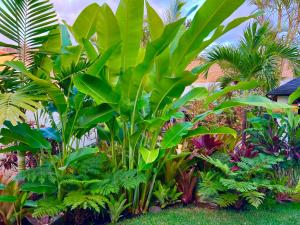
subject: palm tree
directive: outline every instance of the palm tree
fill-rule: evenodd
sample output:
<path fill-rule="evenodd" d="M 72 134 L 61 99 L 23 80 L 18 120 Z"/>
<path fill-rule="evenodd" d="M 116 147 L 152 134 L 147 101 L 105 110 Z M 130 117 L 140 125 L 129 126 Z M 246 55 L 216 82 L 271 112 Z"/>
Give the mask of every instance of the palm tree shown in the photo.
<path fill-rule="evenodd" d="M 49 0 L 0 0 L 0 34 L 8 39 L 8 43 L 0 42 L 0 47 L 8 47 L 12 50 L 10 54 L 14 56 L 16 60 L 20 61 L 26 66 L 28 70 L 35 71 L 40 71 L 39 74 L 43 73 L 40 68 L 48 60 L 44 60 L 47 55 L 54 53 L 56 47 L 53 41 L 55 39 L 60 38 L 56 13 L 53 8 L 53 4 L 49 3 Z M 6 67 L 4 70 L 0 71 L 0 95 L 1 103 L 6 105 L 8 107 L 0 108 L 0 114 L 7 115 L 11 112 L 14 112 L 15 118 L 12 122 L 14 123 L 19 121 L 18 118 L 24 119 L 24 111 L 34 108 L 22 107 L 27 104 L 19 104 L 20 111 L 15 109 L 16 105 L 13 105 L 12 102 L 20 102 L 23 98 L 24 102 L 34 96 L 28 93 L 29 89 L 25 87 L 30 81 L 24 74 Z M 5 118 L 0 119 L 0 126 L 2 123 Z M 9 99 L 8 97 L 7 92 L 9 92 Z"/>
<path fill-rule="evenodd" d="M 299 41 L 300 14 L 300 0 L 247 0 L 250 4 L 255 6 L 257 10 L 261 10 L 265 12 L 264 14 L 258 17 L 259 24 L 263 24 L 267 21 L 270 22 L 273 26 L 277 34 L 278 38 L 283 39 L 288 43 L 295 41 Z"/>
<path fill-rule="evenodd" d="M 219 64 L 224 72 L 224 76 L 220 78 L 221 88 L 243 81 L 257 80 L 260 85 L 260 91 L 265 93 L 278 86 L 281 78 L 281 64 L 282 60 L 287 61 L 291 67 L 296 71 L 300 68 L 299 53 L 299 49 L 282 42 L 277 42 L 274 35 L 271 33 L 268 25 L 261 26 L 257 23 L 253 23 L 248 26 L 245 31 L 242 40 L 236 45 L 232 45 L 218 46 L 211 49 L 205 56 L 205 58 L 208 68 L 215 64 Z M 247 111 L 245 108 L 243 114 L 242 130 L 244 131 L 247 126 Z M 243 132 L 242 144 L 245 144 L 246 139 L 245 132 Z"/>
<path fill-rule="evenodd" d="M 49 33 L 57 28 L 57 16 L 53 8 L 53 4 L 49 3 L 49 0 L 0 0 L 1 5 L 0 12 L 0 34 L 10 40 L 10 43 L 6 43 L 0 42 L 0 47 L 8 47 L 15 50 L 14 55 L 28 67 L 33 64 L 34 56 L 41 48 L 43 44 L 51 38 L 52 38 Z"/>
<path fill-rule="evenodd" d="M 186 4 L 186 2 L 182 0 L 173 0 L 170 4 L 168 9 L 166 10 L 164 14 L 165 14 L 165 23 L 168 24 L 176 21 L 181 18 L 182 18 L 182 12 L 183 8 Z"/>
<path fill-rule="evenodd" d="M 261 90 L 265 93 L 278 86 L 281 78 L 280 70 L 281 60 L 285 60 L 296 73 L 300 67 L 299 49 L 298 48 L 285 43 L 276 41 L 268 25 L 261 26 L 256 22 L 249 25 L 244 32 L 242 40 L 236 45 L 227 45 L 215 47 L 209 50 L 205 56 L 206 63 L 210 66 L 214 64 L 219 64 L 224 72 L 224 76 L 220 80 L 222 88 L 232 83 L 236 83 L 241 81 L 258 80 L 261 85 Z"/>
<path fill-rule="evenodd" d="M 39 68 L 41 64 L 45 63 L 47 54 L 52 53 L 56 50 L 56 46 L 51 41 L 59 37 L 59 33 L 56 13 L 53 9 L 53 5 L 47 0 L 0 0 L 0 34 L 8 39 L 8 43 L 0 42 L 0 47 L 8 47 L 12 49 L 12 53 L 16 60 L 20 61 L 30 70 L 40 71 L 40 74 L 44 73 Z M 0 127 L 7 118 L 14 123 L 25 121 L 25 113 L 27 110 L 34 111 L 39 105 L 35 100 L 41 100 L 41 96 L 37 96 L 31 88 L 26 85 L 30 82 L 25 75 L 17 71 L 6 68 L 0 72 L 1 87 L 0 98 Z M 25 170 L 25 162 L 24 153 L 19 152 L 18 166 L 20 170 Z"/>

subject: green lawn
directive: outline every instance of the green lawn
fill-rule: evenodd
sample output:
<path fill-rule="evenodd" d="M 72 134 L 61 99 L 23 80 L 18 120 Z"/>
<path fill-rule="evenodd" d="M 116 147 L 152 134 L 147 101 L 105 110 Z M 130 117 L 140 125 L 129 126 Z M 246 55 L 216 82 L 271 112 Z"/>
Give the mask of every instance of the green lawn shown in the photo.
<path fill-rule="evenodd" d="M 263 209 L 244 211 L 238 212 L 230 210 L 211 210 L 196 208 L 182 208 L 170 209 L 157 213 L 150 213 L 141 217 L 129 220 L 121 221 L 119 225 L 196 225 L 194 224 L 201 225 L 300 225 L 300 204 L 286 204 L 282 205 L 279 205 L 272 209 Z"/>

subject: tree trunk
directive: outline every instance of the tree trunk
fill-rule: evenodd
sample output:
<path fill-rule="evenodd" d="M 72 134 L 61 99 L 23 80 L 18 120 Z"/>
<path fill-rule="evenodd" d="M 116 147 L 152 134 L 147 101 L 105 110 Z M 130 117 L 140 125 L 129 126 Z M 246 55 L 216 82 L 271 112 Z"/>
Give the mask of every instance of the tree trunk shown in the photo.
<path fill-rule="evenodd" d="M 26 170 L 26 166 L 25 157 L 26 156 L 25 152 L 18 151 L 17 158 L 18 156 L 18 172 Z"/>
<path fill-rule="evenodd" d="M 290 35 L 289 37 L 289 41 L 292 42 L 293 42 L 296 37 L 297 33 L 299 29 L 300 21 L 300 4 L 299 2 L 297 9 L 297 15 L 295 19 L 295 23 L 291 29 Z"/>
<path fill-rule="evenodd" d="M 277 35 L 281 33 L 282 29 L 282 15 L 283 17 L 282 12 L 283 14 L 282 10 L 282 6 L 279 5 L 278 7 L 278 11 L 277 26 Z"/>
<path fill-rule="evenodd" d="M 26 153 L 24 152 L 19 151 L 17 152 L 18 162 L 18 172 L 26 170 L 26 164 L 25 159 Z M 26 122 L 25 118 L 21 118 L 23 117 L 19 118 L 21 119 L 24 124 Z M 25 115 L 26 111 L 21 109 L 21 110 Z"/>
<path fill-rule="evenodd" d="M 247 129 L 247 109 L 243 109 L 242 114 L 243 112 L 242 119 L 242 144 L 244 145 L 246 142 L 246 134 L 245 130 Z"/>

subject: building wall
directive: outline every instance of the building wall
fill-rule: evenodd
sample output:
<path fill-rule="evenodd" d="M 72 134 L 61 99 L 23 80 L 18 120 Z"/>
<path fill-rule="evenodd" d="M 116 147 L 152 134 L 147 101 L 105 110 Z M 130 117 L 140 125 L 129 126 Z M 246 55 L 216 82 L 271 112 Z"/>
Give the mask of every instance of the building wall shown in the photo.
<path fill-rule="evenodd" d="M 278 96 L 277 99 L 278 104 L 279 103 L 283 103 L 287 104 L 288 102 L 288 96 Z"/>
<path fill-rule="evenodd" d="M 9 61 L 13 59 L 13 56 L 6 56 L 5 54 L 8 54 L 5 52 L 0 50 L 0 65 L 6 63 L 4 62 Z M 0 71 L 3 67 L 4 66 L 0 66 Z M 5 56 L 3 56 L 4 54 Z"/>

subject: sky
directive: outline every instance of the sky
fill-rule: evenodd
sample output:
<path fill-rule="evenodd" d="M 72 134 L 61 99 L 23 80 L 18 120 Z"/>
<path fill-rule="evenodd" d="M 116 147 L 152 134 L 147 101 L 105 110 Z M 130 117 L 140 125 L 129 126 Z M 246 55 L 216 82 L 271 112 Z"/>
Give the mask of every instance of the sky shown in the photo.
<path fill-rule="evenodd" d="M 96 2 L 101 5 L 101 4 L 106 3 L 110 5 L 114 11 L 117 7 L 119 0 L 50 0 L 54 5 L 60 19 L 66 20 L 69 24 L 73 24 L 76 18 L 83 9 L 88 5 L 92 3 Z M 246 24 L 244 24 L 233 30 L 228 33 L 216 42 L 219 43 L 233 43 L 237 41 L 241 37 L 242 33 L 245 28 Z M 168 7 L 172 0 L 148 0 L 151 5 L 157 10 L 162 17 L 164 12 Z M 238 17 L 250 15 L 255 9 L 246 3 L 240 7 L 227 21 L 229 21 Z M 184 9 L 184 12 L 188 12 L 191 8 L 197 4 L 202 4 L 204 0 L 186 0 L 187 3 Z M 0 36 L 0 41 L 5 41 L 5 39 Z"/>
<path fill-rule="evenodd" d="M 106 3 L 110 5 L 113 10 L 117 8 L 119 0 L 49 0 L 54 3 L 55 8 L 59 15 L 59 17 L 65 20 L 70 24 L 72 24 L 82 9 L 91 3 L 96 2 L 101 5 L 101 4 Z M 241 36 L 244 29 L 247 24 L 244 24 L 231 31 L 218 40 L 217 42 L 222 44 L 227 43 L 233 43 L 238 41 Z M 172 0 L 147 0 L 155 9 L 163 17 L 164 12 L 170 4 Z M 227 22 L 235 18 L 243 16 L 247 16 L 253 12 L 254 8 L 247 3 L 243 4 L 230 18 L 228 18 Z M 187 13 L 191 8 L 197 4 L 200 5 L 205 1 L 203 0 L 186 0 L 187 3 L 184 9 L 184 13 Z"/>

